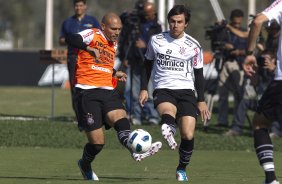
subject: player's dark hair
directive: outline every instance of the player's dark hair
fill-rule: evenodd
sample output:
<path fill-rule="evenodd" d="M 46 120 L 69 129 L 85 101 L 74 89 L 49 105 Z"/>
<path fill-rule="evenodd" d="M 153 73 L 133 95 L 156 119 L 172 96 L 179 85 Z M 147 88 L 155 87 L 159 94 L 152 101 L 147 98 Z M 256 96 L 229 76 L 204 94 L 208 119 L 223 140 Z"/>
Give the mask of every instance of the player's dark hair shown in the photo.
<path fill-rule="evenodd" d="M 242 10 L 238 9 L 234 9 L 233 11 L 232 9 L 230 16 L 230 20 L 231 20 L 235 17 L 244 17 L 244 12 Z"/>
<path fill-rule="evenodd" d="M 77 4 L 75 3 L 84 2 L 82 3 L 86 4 L 86 0 L 73 0 L 73 5 Z"/>
<path fill-rule="evenodd" d="M 175 5 L 169 12 L 167 16 L 167 20 L 169 21 L 170 17 L 177 15 L 179 15 L 184 14 L 185 20 L 186 25 L 189 21 L 191 16 L 190 11 L 191 10 L 184 5 Z"/>

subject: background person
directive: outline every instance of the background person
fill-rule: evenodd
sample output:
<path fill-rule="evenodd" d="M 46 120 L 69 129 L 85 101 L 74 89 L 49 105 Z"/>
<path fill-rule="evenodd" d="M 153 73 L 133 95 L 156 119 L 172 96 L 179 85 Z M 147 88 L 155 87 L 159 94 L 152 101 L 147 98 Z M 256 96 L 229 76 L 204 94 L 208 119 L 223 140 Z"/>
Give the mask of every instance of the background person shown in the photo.
<path fill-rule="evenodd" d="M 66 37 L 73 33 L 77 33 L 86 29 L 95 28 L 100 28 L 100 26 L 98 20 L 94 17 L 86 14 L 87 7 L 86 0 L 73 0 L 74 14 L 73 16 L 67 18 L 62 24 L 60 32 L 59 40 L 59 44 L 64 46 L 65 44 L 66 46 Z M 72 99 L 72 106 L 75 111 L 74 100 L 74 75 L 78 51 L 78 49 L 74 48 L 69 45 L 68 44 L 67 61 L 67 65 L 69 76 L 70 87 Z"/>
<path fill-rule="evenodd" d="M 225 42 L 223 51 L 224 59 L 222 69 L 219 73 L 218 88 L 218 93 L 219 97 L 218 104 L 218 120 L 217 125 L 220 126 L 228 127 L 228 114 L 229 108 L 228 103 L 229 91 L 233 92 L 234 98 L 234 103 L 233 112 L 234 117 L 237 110 L 239 102 L 241 101 L 243 96 L 243 92 L 244 74 L 242 68 L 242 64 L 245 56 L 246 42 L 246 37 L 241 37 L 241 33 L 245 31 L 241 26 L 243 21 L 244 15 L 243 11 L 239 9 L 235 9 L 231 11 L 230 18 L 230 22 L 227 27 L 233 27 L 233 29 L 227 28 L 231 30 L 227 32 L 227 36 L 224 41 Z M 240 30 L 236 31 L 233 30 Z"/>
<path fill-rule="evenodd" d="M 116 71 L 113 69 L 115 58 L 116 43 L 122 27 L 122 24 L 119 16 L 113 13 L 107 13 L 103 18 L 101 24 L 101 30 L 93 28 L 91 29 L 87 29 L 77 34 L 73 34 L 67 37 L 67 41 L 70 46 L 80 49 L 78 53 L 75 75 L 75 101 L 77 109 L 78 128 L 82 131 L 85 131 L 88 141 L 84 147 L 82 158 L 77 162 L 82 174 L 86 180 L 99 180 L 95 173 L 92 171 L 91 164 L 102 149 L 105 143 L 104 136 L 103 125 L 107 129 L 113 126 L 116 131 L 118 139 L 123 146 L 129 150 L 134 160 L 139 161 L 158 152 L 162 145 L 161 142 L 153 143 L 150 149 L 143 154 L 133 153 L 127 144 L 129 135 L 131 134 L 130 126 L 122 101 L 118 92 L 115 88 L 115 81 L 113 77 L 117 78 L 121 81 L 125 82 L 127 75 L 120 71 Z"/>
<path fill-rule="evenodd" d="M 243 127 L 247 111 L 249 109 L 253 111 L 257 108 L 257 102 L 266 88 L 273 79 L 275 67 L 276 67 L 276 59 L 275 54 L 278 48 L 280 29 L 279 24 L 275 21 L 270 24 L 270 25 L 265 27 L 267 35 L 266 39 L 262 38 L 259 42 L 257 45 L 258 52 L 257 51 L 256 57 L 259 58 L 259 66 L 257 70 L 258 75 L 255 78 L 260 82 L 249 82 L 250 80 L 248 78 L 244 86 L 245 89 L 243 98 L 239 104 L 236 115 L 235 115 L 233 123 L 231 127 L 224 135 L 231 136 L 236 136 L 241 135 L 243 131 Z M 280 122 L 275 122 L 277 123 L 273 123 L 271 136 L 275 137 L 279 137 L 280 130 Z M 262 39 L 264 42 L 260 42 Z M 262 45 L 260 48 L 258 45 Z"/>
<path fill-rule="evenodd" d="M 166 32 L 152 36 L 147 48 L 145 65 L 142 75 L 142 85 L 139 100 L 142 107 L 148 99 L 147 85 L 150 78 L 152 68 L 153 83 L 154 89 L 154 105 L 161 116 L 162 128 L 162 133 L 171 149 L 176 149 L 177 145 L 174 136 L 176 129 L 176 121 L 178 121 L 181 139 L 179 150 L 179 162 L 176 171 L 176 179 L 179 181 L 188 181 L 186 173 L 186 168 L 190 161 L 194 146 L 194 132 L 196 124 L 196 117 L 199 111 L 203 122 L 210 118 L 210 113 L 204 99 L 203 55 L 202 49 L 197 41 L 185 32 L 189 22 L 190 16 L 190 11 L 183 5 L 175 5 L 168 13 L 167 18 L 170 30 Z M 196 89 L 198 95 L 196 99 L 194 91 Z M 193 73 L 195 77 L 195 83 L 193 80 Z"/>
<path fill-rule="evenodd" d="M 242 134 L 243 132 L 243 127 L 247 111 L 248 110 L 250 110 L 255 111 L 257 107 L 257 103 L 263 92 L 269 84 L 273 79 L 274 72 L 276 65 L 276 58 L 274 54 L 273 50 L 267 51 L 269 50 L 264 50 L 259 57 L 260 66 L 257 69 L 257 75 L 256 75 L 251 78 L 247 79 L 247 81 L 245 85 L 244 97 L 243 98 L 239 104 L 237 112 L 234 121 L 230 130 L 225 133 L 226 136 L 237 136 Z"/>
<path fill-rule="evenodd" d="M 279 184 L 275 172 L 273 156 L 273 145 L 269 135 L 268 129 L 272 121 L 282 121 L 282 54 L 282 38 L 280 33 L 279 44 L 277 52 L 277 59 L 276 66 L 274 74 L 274 79 L 269 85 L 263 94 L 258 104 L 258 107 L 252 121 L 253 122 L 254 136 L 254 145 L 259 162 L 263 169 L 265 173 L 265 184 Z M 244 70 L 247 75 L 252 76 L 255 74 L 255 69 L 258 65 L 256 58 L 253 54 L 255 47 L 257 38 L 261 30 L 263 23 L 276 20 L 281 29 L 282 21 L 282 0 L 276 0 L 267 8 L 262 12 L 256 15 L 255 19 L 253 20 L 250 28 L 250 32 L 248 40 L 247 55 L 243 66 Z"/>
<path fill-rule="evenodd" d="M 146 51 L 147 45 L 151 36 L 161 32 L 161 25 L 158 23 L 154 4 L 143 0 L 139 1 L 136 3 L 134 11 L 131 13 L 126 14 L 124 20 L 124 27 L 122 31 L 119 46 L 120 53 L 119 56 L 124 63 L 127 68 L 126 70 L 128 77 L 125 88 L 126 109 L 130 117 L 129 118 L 132 124 L 137 125 L 141 125 L 145 121 L 152 125 L 159 125 L 159 116 L 153 105 L 153 99 L 151 94 L 148 101 L 142 109 L 138 101 L 138 96 L 140 89 L 141 68 L 143 67 L 144 63 L 144 55 Z M 152 95 L 152 84 L 150 80 L 149 86 L 149 90 Z"/>

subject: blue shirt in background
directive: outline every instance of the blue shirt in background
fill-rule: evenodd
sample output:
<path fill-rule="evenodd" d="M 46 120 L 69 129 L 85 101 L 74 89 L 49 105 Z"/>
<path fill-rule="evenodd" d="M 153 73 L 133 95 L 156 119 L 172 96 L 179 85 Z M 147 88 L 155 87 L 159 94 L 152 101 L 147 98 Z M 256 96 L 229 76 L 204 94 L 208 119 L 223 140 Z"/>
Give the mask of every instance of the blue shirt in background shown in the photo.
<path fill-rule="evenodd" d="M 80 21 L 75 17 L 77 16 L 72 16 L 68 18 L 63 22 L 60 33 L 60 38 L 65 37 L 72 33 L 77 33 L 86 29 L 93 28 L 99 28 L 100 30 L 100 25 L 98 21 L 95 17 L 87 15 L 85 15 Z M 68 46 L 68 55 L 76 54 L 77 52 L 77 50 L 72 48 L 73 47 Z"/>

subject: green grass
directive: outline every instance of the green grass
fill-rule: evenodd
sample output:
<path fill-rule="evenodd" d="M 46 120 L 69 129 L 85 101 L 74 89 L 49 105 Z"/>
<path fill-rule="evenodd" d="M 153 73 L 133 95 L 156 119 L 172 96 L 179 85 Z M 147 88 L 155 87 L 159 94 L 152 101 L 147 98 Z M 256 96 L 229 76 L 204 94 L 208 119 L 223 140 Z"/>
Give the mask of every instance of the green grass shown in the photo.
<path fill-rule="evenodd" d="M 83 181 L 76 163 L 81 154 L 81 149 L 66 149 L 58 148 L 54 149 L 46 148 L 16 148 L 0 148 L 1 157 L 0 158 L 0 184 L 14 184 L 18 183 L 25 184 L 45 183 L 56 184 L 86 183 Z M 95 171 L 100 178 L 100 183 L 120 183 L 124 184 L 135 183 L 158 184 L 166 184 L 177 183 L 175 180 L 175 169 L 177 162 L 177 151 L 161 150 L 158 154 L 139 163 L 132 160 L 128 153 L 125 149 L 104 149 L 101 154 L 97 157 L 95 162 L 92 166 Z M 216 184 L 261 183 L 264 177 L 262 170 L 258 165 L 257 161 L 253 152 L 237 151 L 195 151 L 193 157 L 191 164 L 188 170 L 190 178 L 190 183 L 199 184 Z M 282 162 L 282 152 L 275 153 L 277 163 Z M 282 173 L 282 164 L 277 164 L 276 167 L 277 173 Z"/>
<path fill-rule="evenodd" d="M 80 148 L 86 140 L 84 134 L 78 131 L 77 127 L 74 123 L 58 121 L 49 121 L 47 120 L 39 121 L 0 120 L 0 146 L 11 147 L 37 147 L 66 148 Z M 211 126 L 208 133 L 202 131 L 202 127 L 199 123 L 196 131 L 195 142 L 195 149 L 200 150 L 218 150 L 253 151 L 253 140 L 251 136 L 228 137 L 221 135 L 227 129 L 221 129 Z M 115 131 L 112 129 L 105 131 L 106 143 L 106 147 L 113 149 L 120 149 L 120 145 L 117 140 Z M 152 135 L 154 140 L 163 140 L 161 135 L 159 126 L 132 126 L 132 129 L 141 128 L 148 130 Z M 274 139 L 275 151 L 282 151 L 282 139 Z M 175 139 L 179 140 L 179 134 L 177 134 Z M 165 147 L 167 149 L 166 144 Z"/>
<path fill-rule="evenodd" d="M 50 120 L 51 94 L 51 88 L 7 87 L 0 87 L 0 184 L 36 184 L 40 183 L 53 184 L 60 184 L 85 183 L 82 178 L 76 164 L 77 159 L 81 157 L 82 148 L 86 141 L 84 133 L 79 132 L 76 126 L 73 122 L 73 114 L 70 101 L 70 94 L 68 90 L 57 88 L 55 90 L 55 117 Z M 204 132 L 200 121 L 197 125 L 195 140 L 195 150 L 188 170 L 190 178 L 190 183 L 199 184 L 216 184 L 261 183 L 264 177 L 262 170 L 259 166 L 253 147 L 253 140 L 249 133 L 248 125 L 245 127 L 243 136 L 237 137 L 228 137 L 221 135 L 228 129 L 215 127 L 213 123 L 210 125 L 208 132 Z M 177 151 L 170 151 L 166 143 L 158 154 L 139 163 L 134 162 L 126 150 L 122 148 L 115 135 L 115 131 L 113 129 L 105 131 L 106 143 L 105 149 L 98 155 L 93 166 L 95 170 L 100 178 L 100 183 L 131 183 L 164 184 L 177 183 L 174 178 L 175 176 L 175 168 L 178 161 L 178 155 Z M 275 139 L 274 142 L 276 169 L 278 177 L 282 178 L 282 139 Z M 141 128 L 148 130 L 152 135 L 154 140 L 160 140 L 164 142 L 160 132 L 160 126 L 132 126 L 132 129 Z M 18 117 L 16 116 L 35 117 L 35 120 L 30 121 L 16 120 L 8 117 Z M 213 115 L 212 123 L 216 118 L 216 114 Z M 179 142 L 179 133 L 176 138 Z"/>
<path fill-rule="evenodd" d="M 51 102 L 52 92 L 51 88 L 43 87 L 0 87 L 0 114 L 7 116 L 7 115 L 11 116 L 21 116 L 42 117 L 51 117 Z M 55 117 L 73 117 L 74 114 L 72 110 L 70 98 L 70 91 L 65 89 L 55 88 L 54 91 L 54 113 Z"/>

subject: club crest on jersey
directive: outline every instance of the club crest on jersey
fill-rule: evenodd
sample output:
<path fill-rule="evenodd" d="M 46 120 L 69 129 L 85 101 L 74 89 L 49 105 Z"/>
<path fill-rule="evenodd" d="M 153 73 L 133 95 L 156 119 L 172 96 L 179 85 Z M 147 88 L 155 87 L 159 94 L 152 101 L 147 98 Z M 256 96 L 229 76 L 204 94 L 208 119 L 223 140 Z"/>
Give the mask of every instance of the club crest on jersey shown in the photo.
<path fill-rule="evenodd" d="M 92 114 L 91 113 L 87 113 L 86 118 L 88 126 L 89 125 L 94 124 L 94 119 Z"/>
<path fill-rule="evenodd" d="M 186 51 L 186 48 L 184 47 L 180 47 L 179 53 L 182 55 L 185 55 Z"/>

